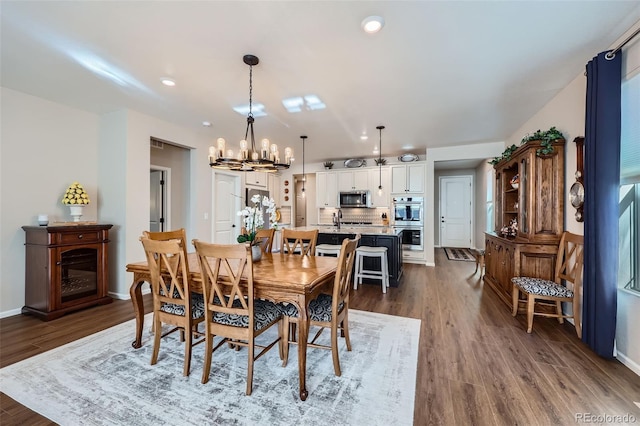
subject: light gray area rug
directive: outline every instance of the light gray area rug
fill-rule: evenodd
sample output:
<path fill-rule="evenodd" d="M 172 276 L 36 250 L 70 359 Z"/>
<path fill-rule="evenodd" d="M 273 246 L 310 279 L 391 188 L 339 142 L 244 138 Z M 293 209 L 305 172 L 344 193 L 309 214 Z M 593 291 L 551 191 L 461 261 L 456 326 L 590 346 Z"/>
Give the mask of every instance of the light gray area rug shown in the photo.
<path fill-rule="evenodd" d="M 214 353 L 210 381 L 204 385 L 200 383 L 203 360 L 203 344 L 194 348 L 190 377 L 182 377 L 183 347 L 176 332 L 162 340 L 158 364 L 151 366 L 152 335 L 145 330 L 142 349 L 131 348 L 135 325 L 133 320 L 1 369 L 0 374 L 0 390 L 31 409 L 62 425 L 206 425 L 217 424 L 252 425 L 413 425 L 413 417 L 420 321 L 415 319 L 350 310 L 350 332 L 353 351 L 347 352 L 343 338 L 339 339 L 342 377 L 334 376 L 331 351 L 309 348 L 307 359 L 307 387 L 309 395 L 306 401 L 299 401 L 297 346 L 291 346 L 288 366 L 282 367 L 276 347 L 255 362 L 253 392 L 251 396 L 245 396 L 247 357 L 246 347 L 237 352 L 225 346 Z M 265 338 L 275 337 L 278 328 L 273 327 Z M 151 321 L 150 314 L 145 319 L 146 329 Z M 326 329 L 321 339 L 330 340 Z"/>

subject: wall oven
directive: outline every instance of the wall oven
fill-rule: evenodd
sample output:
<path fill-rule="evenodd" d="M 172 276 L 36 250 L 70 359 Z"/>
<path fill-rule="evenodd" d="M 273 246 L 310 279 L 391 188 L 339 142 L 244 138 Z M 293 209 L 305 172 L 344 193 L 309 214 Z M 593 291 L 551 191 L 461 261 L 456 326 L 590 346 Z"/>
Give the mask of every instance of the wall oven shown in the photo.
<path fill-rule="evenodd" d="M 403 250 L 411 250 L 422 251 L 424 248 L 423 240 L 424 230 L 424 201 L 422 197 L 398 197 L 393 199 L 392 212 L 394 230 L 400 234 L 403 246 Z"/>

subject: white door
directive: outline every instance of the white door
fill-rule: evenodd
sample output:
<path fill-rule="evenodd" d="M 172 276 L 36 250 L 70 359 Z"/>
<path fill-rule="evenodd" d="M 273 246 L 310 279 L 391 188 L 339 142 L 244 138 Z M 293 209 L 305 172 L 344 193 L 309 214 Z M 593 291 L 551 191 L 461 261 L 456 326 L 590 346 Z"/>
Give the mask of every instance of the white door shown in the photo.
<path fill-rule="evenodd" d="M 440 178 L 440 245 L 443 247 L 460 247 L 471 248 L 472 224 L 472 176 L 450 176 Z"/>
<path fill-rule="evenodd" d="M 214 217 L 213 242 L 220 244 L 231 244 L 236 242 L 236 239 L 239 234 L 239 227 L 240 221 L 237 213 L 240 209 L 242 197 L 240 191 L 240 176 L 224 174 L 216 171 L 214 174 L 213 213 Z"/>

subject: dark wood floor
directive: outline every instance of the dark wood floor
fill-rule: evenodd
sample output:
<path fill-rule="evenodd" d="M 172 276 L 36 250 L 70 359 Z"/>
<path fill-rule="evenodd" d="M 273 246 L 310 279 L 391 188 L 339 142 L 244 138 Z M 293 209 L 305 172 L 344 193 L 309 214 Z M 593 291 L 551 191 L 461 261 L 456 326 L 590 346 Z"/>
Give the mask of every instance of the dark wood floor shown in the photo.
<path fill-rule="evenodd" d="M 436 268 L 406 264 L 404 277 L 399 288 L 390 288 L 386 295 L 382 294 L 379 286 L 364 285 L 353 296 L 351 308 L 422 319 L 415 403 L 415 425 L 439 424 L 450 425 L 521 425 L 576 424 L 576 415 L 632 415 L 640 424 L 640 410 L 632 401 L 640 402 L 640 378 L 619 362 L 599 358 L 578 340 L 571 324 L 559 325 L 556 320 L 535 318 L 533 335 L 525 332 L 524 316 L 513 319 L 506 305 L 474 274 L 475 263 L 448 260 L 442 250 L 436 250 Z M 116 301 L 112 304 L 80 311 L 46 323 L 28 316 L 17 316 L 0 320 L 0 368 L 133 318 L 130 301 Z M 47 425 L 52 423 L 2 394 L 0 404 L 2 425 Z M 147 312 L 152 308 L 147 299 Z"/>

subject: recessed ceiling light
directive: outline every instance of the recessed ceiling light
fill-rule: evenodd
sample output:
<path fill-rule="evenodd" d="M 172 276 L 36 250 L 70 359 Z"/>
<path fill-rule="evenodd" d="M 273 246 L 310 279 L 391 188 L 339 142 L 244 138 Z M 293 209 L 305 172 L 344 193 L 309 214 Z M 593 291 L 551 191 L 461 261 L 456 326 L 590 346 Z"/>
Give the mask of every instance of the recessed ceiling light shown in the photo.
<path fill-rule="evenodd" d="M 364 134 L 360 136 L 360 138 L 363 142 L 364 141 L 368 140 L 368 136 L 365 134 Z"/>
<path fill-rule="evenodd" d="M 166 86 L 172 87 L 176 85 L 176 83 L 173 79 L 167 78 L 162 78 L 161 80 L 162 84 L 163 84 Z"/>
<path fill-rule="evenodd" d="M 362 21 L 361 26 L 365 32 L 371 34 L 376 33 L 381 30 L 385 23 L 383 18 L 379 16 L 369 16 Z"/>
<path fill-rule="evenodd" d="M 203 121 L 202 124 L 205 127 L 211 127 L 211 122 L 207 121 Z"/>

